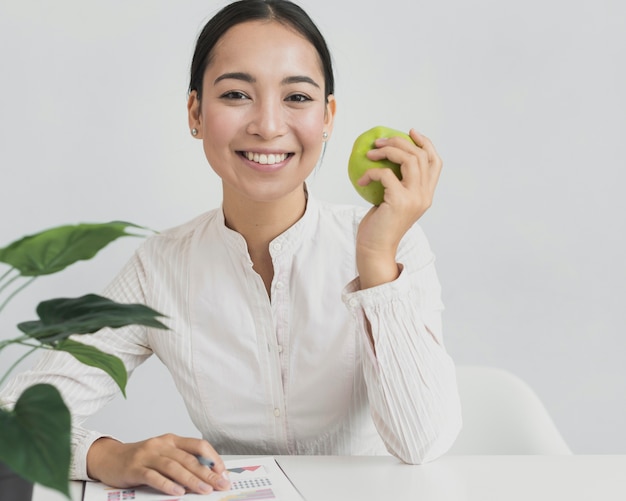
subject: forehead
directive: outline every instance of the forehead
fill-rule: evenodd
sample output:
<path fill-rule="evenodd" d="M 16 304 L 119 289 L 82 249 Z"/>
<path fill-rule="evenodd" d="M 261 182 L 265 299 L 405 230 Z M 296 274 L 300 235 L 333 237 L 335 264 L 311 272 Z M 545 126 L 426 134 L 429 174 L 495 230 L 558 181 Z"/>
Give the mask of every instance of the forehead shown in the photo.
<path fill-rule="evenodd" d="M 308 73 L 315 72 L 323 74 L 321 59 L 312 43 L 292 27 L 273 20 L 247 21 L 236 25 L 225 32 L 213 49 L 210 62 L 207 67 L 207 71 L 213 70 L 220 71 L 227 68 L 247 69 L 242 66 L 262 66 L 271 67 L 276 70 L 292 68 L 292 72 L 299 73 L 305 70 Z"/>

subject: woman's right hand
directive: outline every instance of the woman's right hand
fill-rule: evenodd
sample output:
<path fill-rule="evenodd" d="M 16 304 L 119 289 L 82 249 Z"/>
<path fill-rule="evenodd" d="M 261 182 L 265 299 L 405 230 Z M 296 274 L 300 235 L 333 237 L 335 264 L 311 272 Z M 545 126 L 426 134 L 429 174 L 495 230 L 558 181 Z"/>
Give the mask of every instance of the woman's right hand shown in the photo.
<path fill-rule="evenodd" d="M 169 495 L 180 496 L 187 492 L 207 494 L 215 490 L 226 490 L 231 487 L 224 464 L 221 458 L 208 442 L 201 439 L 181 437 L 173 434 L 167 434 L 139 442 L 126 444 L 110 438 L 100 438 L 93 443 L 87 454 L 87 472 L 90 478 L 97 480 L 113 487 L 124 488 L 142 485 L 147 485 Z M 212 460 L 216 464 L 211 468 L 199 463 L 198 456 Z"/>

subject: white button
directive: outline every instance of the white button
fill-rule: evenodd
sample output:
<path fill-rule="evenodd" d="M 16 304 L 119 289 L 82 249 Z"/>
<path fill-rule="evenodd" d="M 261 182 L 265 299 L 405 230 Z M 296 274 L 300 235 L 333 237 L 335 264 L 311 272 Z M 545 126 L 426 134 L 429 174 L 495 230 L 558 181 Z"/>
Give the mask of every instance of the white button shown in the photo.
<path fill-rule="evenodd" d="M 279 417 L 280 415 L 280 409 L 276 408 L 275 407 L 274 412 L 275 417 Z"/>
<path fill-rule="evenodd" d="M 283 349 L 282 345 L 278 345 L 278 347 L 277 348 L 279 353 L 282 353 Z"/>
<path fill-rule="evenodd" d="M 276 288 L 278 289 L 282 289 L 284 286 L 283 282 L 277 282 L 276 284 Z"/>
<path fill-rule="evenodd" d="M 280 251 L 282 249 L 282 245 L 278 242 L 276 242 L 272 244 L 272 246 L 275 251 Z"/>
<path fill-rule="evenodd" d="M 357 306 L 358 304 L 358 300 L 355 298 L 351 298 L 349 301 L 349 305 L 353 307 Z"/>

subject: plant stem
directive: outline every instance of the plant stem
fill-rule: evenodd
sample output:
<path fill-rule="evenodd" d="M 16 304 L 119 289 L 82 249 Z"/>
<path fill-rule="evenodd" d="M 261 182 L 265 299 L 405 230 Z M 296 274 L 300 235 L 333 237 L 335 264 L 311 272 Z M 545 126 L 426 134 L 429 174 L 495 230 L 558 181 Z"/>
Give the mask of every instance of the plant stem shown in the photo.
<path fill-rule="evenodd" d="M 0 282 L 6 278 L 15 268 L 14 267 L 10 267 L 0 278 Z"/>
<path fill-rule="evenodd" d="M 0 351 L 10 344 L 16 344 L 33 347 L 33 346 L 40 347 L 44 346 L 40 344 L 34 345 L 24 342 L 32 339 L 29 337 L 31 336 L 26 335 L 4 341 L 0 341 Z"/>
<path fill-rule="evenodd" d="M 17 340 L 15 339 L 10 339 L 8 340 L 0 341 L 0 351 L 1 351 L 7 346 L 11 344 L 17 343 Z"/>
<path fill-rule="evenodd" d="M 19 274 L 11 278 L 4 284 L 1 283 L 10 275 L 10 273 L 16 268 L 11 268 L 5 273 L 0 278 L 0 289 L 0 293 L 5 290 L 8 286 L 20 277 L 20 275 Z"/>
<path fill-rule="evenodd" d="M 32 277 L 11 293 L 7 298 L 0 306 L 0 312 L 4 311 L 3 310 L 13 297 L 33 282 L 37 277 Z"/>
<path fill-rule="evenodd" d="M 16 362 L 14 362 L 8 370 L 0 380 L 0 387 L 2 387 L 5 381 L 11 372 L 29 355 L 34 351 L 40 347 L 35 345 L 32 349 L 28 351 L 19 358 L 18 358 Z"/>

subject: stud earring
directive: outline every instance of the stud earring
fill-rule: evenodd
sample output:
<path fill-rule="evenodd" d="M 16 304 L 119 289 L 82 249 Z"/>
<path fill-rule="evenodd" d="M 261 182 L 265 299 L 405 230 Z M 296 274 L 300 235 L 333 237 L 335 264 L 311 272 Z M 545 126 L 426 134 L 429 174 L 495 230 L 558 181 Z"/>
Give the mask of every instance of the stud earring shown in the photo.
<path fill-rule="evenodd" d="M 198 132 L 198 130 L 196 128 L 192 128 L 191 131 L 192 136 L 197 136 Z"/>
<path fill-rule="evenodd" d="M 326 141 L 328 138 L 328 134 L 325 130 L 322 135 L 324 141 Z"/>

